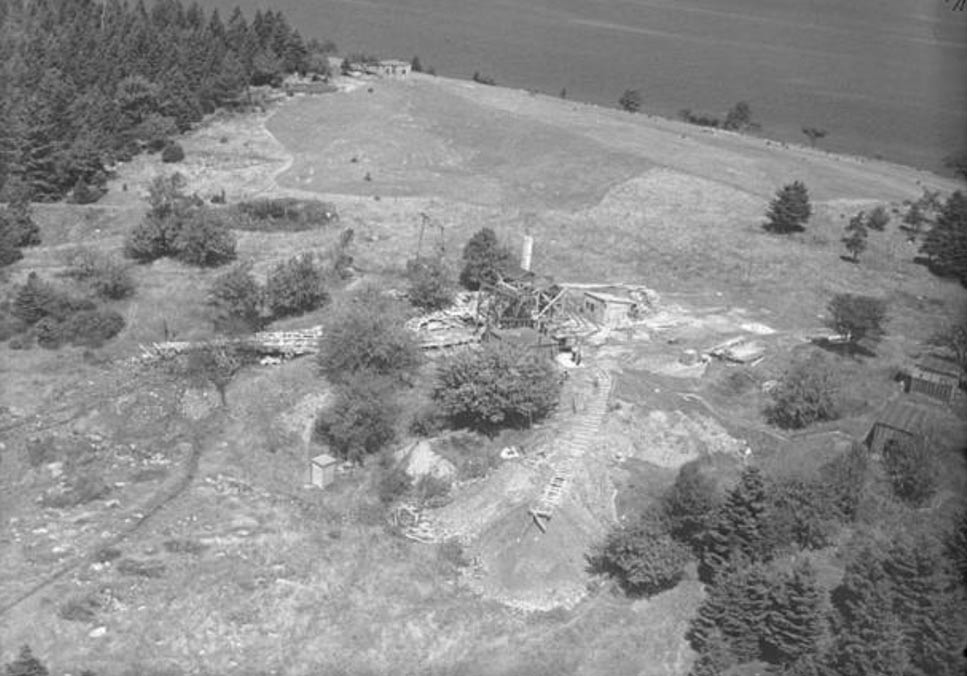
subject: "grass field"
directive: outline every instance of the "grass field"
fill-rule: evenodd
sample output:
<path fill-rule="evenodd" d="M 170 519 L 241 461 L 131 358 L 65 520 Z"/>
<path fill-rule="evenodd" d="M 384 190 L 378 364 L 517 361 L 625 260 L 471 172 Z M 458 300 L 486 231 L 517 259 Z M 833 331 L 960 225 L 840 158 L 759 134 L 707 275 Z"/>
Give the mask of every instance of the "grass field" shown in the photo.
<path fill-rule="evenodd" d="M 239 232 L 239 254 L 260 276 L 280 261 L 303 251 L 327 252 L 345 227 L 353 227 L 357 281 L 400 287 L 405 261 L 415 254 L 425 213 L 424 249 L 441 244 L 455 265 L 465 240 L 486 225 L 516 250 L 524 233 L 535 236 L 534 269 L 562 281 L 625 281 L 656 289 L 674 326 L 613 339 L 591 355 L 618 377 L 594 460 L 596 493 L 617 489 L 616 511 L 624 515 L 655 499 L 687 458 L 712 454 L 723 477 L 732 477 L 746 443 L 773 472 L 811 472 L 838 434 L 862 435 L 882 403 L 895 393 L 892 372 L 922 349 L 922 341 L 964 306 L 964 289 L 927 273 L 894 223 L 872 237 L 859 265 L 840 260 L 842 227 L 856 210 L 918 197 L 924 187 L 948 192 L 958 186 L 946 179 L 897 165 L 845 157 L 510 90 L 418 76 L 403 82 L 367 81 L 347 92 L 288 100 L 269 116 L 219 117 L 185 139 L 187 188 L 206 198 L 225 190 L 229 202 L 265 195 L 317 197 L 336 204 L 340 222 L 298 233 Z M 164 324 L 180 338 L 201 339 L 213 334 L 204 295 L 215 272 L 164 260 L 135 268 L 138 292 L 115 306 L 129 322 L 120 337 L 100 350 L 16 351 L 0 344 L 2 471 L 0 478 L 0 661 L 28 641 L 56 674 L 91 668 L 99 674 L 481 674 L 682 675 L 692 656 L 682 634 L 703 593 L 694 579 L 649 600 L 627 600 L 599 584 L 575 608 L 525 614 L 473 593 L 451 551 L 393 536 L 376 498 L 369 468 L 343 474 L 330 491 L 304 488 L 310 423 L 330 390 L 308 359 L 247 369 L 232 383 L 223 409 L 215 392 L 191 388 L 174 371 L 133 366 L 139 344 L 162 340 Z M 842 291 L 878 295 L 890 303 L 887 334 L 875 357 L 837 362 L 847 379 L 847 418 L 822 428 L 827 437 L 789 439 L 764 425 L 762 389 L 804 346 L 799 334 L 819 326 L 830 295 Z M 144 155 L 121 169 L 104 203 L 89 207 L 37 206 L 44 244 L 8 270 L 7 290 L 34 269 L 53 277 L 63 268 L 64 252 L 79 244 L 118 252 L 128 229 L 141 217 L 147 182 L 172 168 Z M 660 371 L 686 348 L 706 349 L 751 321 L 771 326 L 767 359 L 754 368 L 713 364 L 702 376 Z M 785 238 L 767 234 L 760 228 L 766 204 L 779 186 L 797 178 L 808 184 L 816 213 L 804 233 Z M 110 493 L 75 505 L 45 508 L 37 502 L 75 472 L 104 477 Z M 943 417 L 947 447 L 965 441 L 960 403 Z M 552 422 L 534 435 L 516 434 L 485 443 L 539 446 L 554 435 Z M 965 475 L 961 459 L 952 455 L 942 498 L 952 503 Z M 284 322 L 285 327 L 326 323 L 327 309 Z M 485 496 L 494 484 L 467 490 Z"/>

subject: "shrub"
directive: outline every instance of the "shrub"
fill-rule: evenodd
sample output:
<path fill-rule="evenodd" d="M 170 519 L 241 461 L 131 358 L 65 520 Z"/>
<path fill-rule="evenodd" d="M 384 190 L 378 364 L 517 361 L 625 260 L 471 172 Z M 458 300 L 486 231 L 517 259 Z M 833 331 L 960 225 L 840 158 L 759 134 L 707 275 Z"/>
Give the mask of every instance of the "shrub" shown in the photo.
<path fill-rule="evenodd" d="M 172 240 L 174 233 L 170 223 L 156 216 L 149 215 L 132 229 L 125 240 L 124 251 L 126 256 L 142 263 L 150 262 L 170 254 Z"/>
<path fill-rule="evenodd" d="M 236 253 L 236 241 L 234 235 L 216 218 L 211 216 L 207 210 L 200 208 L 194 210 L 190 217 L 183 222 L 174 237 L 172 244 L 172 250 L 176 257 L 183 262 L 204 267 L 217 266 L 235 259 Z"/>
<path fill-rule="evenodd" d="M 715 481 L 704 472 L 701 461 L 692 461 L 682 466 L 677 474 L 675 482 L 662 497 L 662 507 L 668 523 L 669 533 L 678 541 L 697 551 L 699 543 L 704 533 L 708 517 L 715 509 L 719 502 Z"/>
<path fill-rule="evenodd" d="M 68 255 L 68 263 L 69 267 L 65 274 L 71 278 L 87 284 L 93 293 L 102 298 L 114 300 L 122 299 L 132 295 L 135 289 L 135 284 L 128 266 L 115 257 L 89 248 L 81 248 L 73 251 Z"/>
<path fill-rule="evenodd" d="M 58 326 L 60 340 L 75 345 L 93 347 L 100 347 L 105 342 L 113 338 L 121 332 L 125 325 L 125 320 L 117 311 L 99 309 L 82 311 L 73 314 Z"/>
<path fill-rule="evenodd" d="M 422 360 L 422 356 L 413 336 L 403 325 L 403 319 L 396 302 L 380 294 L 378 290 L 370 288 L 358 294 L 335 312 L 320 341 L 318 363 L 323 373 L 334 381 L 344 380 L 359 372 L 400 379 L 407 379 L 416 371 Z"/>
<path fill-rule="evenodd" d="M 765 412 L 770 423 L 786 429 L 799 429 L 814 423 L 837 419 L 839 415 L 837 396 L 839 385 L 833 368 L 820 353 L 814 353 L 808 359 L 798 362 L 785 372 L 772 392 L 772 402 Z"/>
<path fill-rule="evenodd" d="M 560 381 L 550 361 L 526 349 L 490 342 L 480 350 L 459 353 L 443 364 L 433 396 L 440 406 L 441 411 L 456 424 L 492 434 L 501 427 L 525 427 L 547 415 L 557 403 Z"/>
<path fill-rule="evenodd" d="M 215 325 L 218 330 L 230 333 L 243 333 L 261 330 L 267 321 L 262 312 L 263 290 L 251 273 L 252 263 L 242 263 L 235 266 L 215 278 L 208 294 L 208 304 L 213 308 Z"/>
<path fill-rule="evenodd" d="M 62 491 L 49 492 L 43 495 L 41 503 L 45 507 L 61 509 L 65 509 L 88 503 L 92 501 L 102 499 L 110 494 L 111 488 L 103 478 L 90 474 L 84 474 L 75 479 Z"/>
<path fill-rule="evenodd" d="M 164 575 L 166 567 L 163 562 L 155 560 L 140 560 L 129 558 L 123 558 L 118 561 L 116 565 L 116 570 L 123 575 L 151 578 L 159 578 Z"/>
<path fill-rule="evenodd" d="M 234 226 L 240 229 L 297 231 L 309 229 L 317 225 L 338 220 L 338 213 L 334 204 L 317 200 L 308 200 L 293 198 L 261 198 L 255 200 L 243 201 L 233 207 L 243 218 L 237 219 L 238 223 Z"/>
<path fill-rule="evenodd" d="M 49 672 L 45 665 L 33 655 L 32 651 L 28 645 L 22 645 L 17 659 L 9 663 L 5 667 L 5 676 L 48 676 Z"/>
<path fill-rule="evenodd" d="M 83 596 L 69 599 L 61 605 L 58 611 L 59 617 L 67 621 L 74 621 L 88 623 L 92 622 L 96 619 L 98 610 L 100 610 L 100 605 L 95 597 L 91 596 Z"/>
<path fill-rule="evenodd" d="M 851 350 L 855 351 L 859 342 L 865 339 L 872 342 L 878 341 L 884 333 L 882 324 L 886 319 L 886 304 L 883 300 L 867 296 L 843 293 L 834 295 L 827 307 L 828 316 L 825 324 L 833 330 L 845 336 Z"/>
<path fill-rule="evenodd" d="M 82 178 L 78 178 L 72 190 L 70 199 L 73 203 L 81 205 L 95 203 L 105 194 L 105 190 L 96 184 L 91 184 L 87 182 Z"/>
<path fill-rule="evenodd" d="M 95 304 L 89 300 L 75 296 L 55 286 L 39 277 L 35 272 L 31 272 L 28 276 L 27 282 L 16 291 L 11 314 L 29 324 L 34 324 L 44 318 L 49 318 L 55 322 L 60 322 L 77 312 L 95 309 Z"/>
<path fill-rule="evenodd" d="M 482 284 L 491 284 L 496 281 L 502 268 L 506 267 L 513 262 L 513 258 L 509 251 L 499 243 L 494 231 L 489 228 L 483 228 L 475 233 L 465 246 L 462 256 L 464 266 L 459 277 L 460 283 L 469 290 L 478 290 Z"/>
<path fill-rule="evenodd" d="M 277 318 L 300 314 L 314 310 L 323 305 L 328 299 L 328 295 L 323 287 L 324 275 L 322 268 L 316 264 L 315 258 L 310 252 L 278 264 L 268 277 L 265 289 L 265 298 L 272 315 Z"/>
<path fill-rule="evenodd" d="M 684 573 L 684 568 L 690 558 L 687 548 L 673 539 L 668 532 L 668 525 L 659 511 L 649 510 L 640 515 L 632 524 L 619 526 L 610 532 L 603 543 L 594 549 L 588 559 L 592 572 L 607 574 L 617 580 L 626 593 L 638 596 L 649 596 L 673 587 L 680 581 Z"/>
<path fill-rule="evenodd" d="M 174 163 L 181 162 L 185 157 L 184 151 L 181 145 L 176 142 L 169 142 L 162 151 L 161 156 L 162 161 L 166 163 Z"/>
<path fill-rule="evenodd" d="M 633 89 L 627 89 L 622 94 L 618 102 L 620 107 L 625 111 L 635 113 L 639 112 L 642 103 L 642 99 L 640 91 Z"/>
<path fill-rule="evenodd" d="M 764 226 L 766 230 L 781 234 L 786 234 L 803 230 L 805 224 L 812 214 L 807 188 L 802 182 L 796 181 L 777 190 L 776 196 L 770 204 L 767 214 L 767 222 Z"/>
<path fill-rule="evenodd" d="M 867 215 L 866 225 L 869 229 L 882 232 L 890 222 L 890 216 L 886 209 L 883 205 L 878 205 Z"/>
<path fill-rule="evenodd" d="M 335 454 L 350 461 L 361 462 L 363 457 L 380 451 L 395 438 L 395 427 L 399 414 L 399 408 L 395 402 L 393 381 L 387 378 L 363 373 L 352 377 L 342 382 L 337 391 L 334 403 L 316 418 L 315 433 L 329 444 Z"/>
<path fill-rule="evenodd" d="M 381 503 L 385 505 L 391 504 L 407 493 L 412 487 L 412 480 L 401 465 L 395 465 L 392 460 L 392 454 L 386 453 L 381 457 L 380 470 L 378 477 L 378 494 Z"/>
<path fill-rule="evenodd" d="M 864 491 L 869 465 L 868 449 L 862 444 L 854 443 L 849 450 L 834 458 L 820 468 L 820 478 L 826 488 L 827 498 L 842 520 L 853 521 L 856 517 L 860 501 Z"/>
<path fill-rule="evenodd" d="M 410 283 L 408 291 L 408 297 L 413 305 L 427 311 L 436 311 L 449 306 L 453 301 L 454 292 L 452 278 L 448 267 L 442 258 L 429 259 L 423 258 L 408 260 L 407 271 Z"/>
<path fill-rule="evenodd" d="M 921 506 L 933 497 L 938 488 L 937 464 L 932 451 L 926 444 L 908 440 L 890 439 L 883 449 L 883 461 L 885 470 L 897 497 L 913 506 Z"/>
<path fill-rule="evenodd" d="M 15 201 L 5 207 L 0 207 L 0 267 L 11 264 L 22 258 L 21 248 L 38 245 L 41 243 L 39 226 L 33 220 L 29 202 Z"/>

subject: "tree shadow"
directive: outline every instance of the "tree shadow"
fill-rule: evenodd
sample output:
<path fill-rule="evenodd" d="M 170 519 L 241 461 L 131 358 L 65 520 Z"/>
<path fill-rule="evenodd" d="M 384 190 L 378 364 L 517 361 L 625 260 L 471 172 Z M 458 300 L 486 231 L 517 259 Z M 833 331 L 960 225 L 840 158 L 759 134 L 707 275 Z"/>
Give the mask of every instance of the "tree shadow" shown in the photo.
<path fill-rule="evenodd" d="M 859 357 L 874 357 L 876 353 L 869 345 L 862 342 L 856 342 L 834 341 L 827 338 L 818 338 L 811 340 L 812 344 L 834 355 L 853 359 Z"/>
<path fill-rule="evenodd" d="M 843 261 L 854 264 L 858 264 L 859 260 L 847 255 L 840 255 L 839 258 Z"/>

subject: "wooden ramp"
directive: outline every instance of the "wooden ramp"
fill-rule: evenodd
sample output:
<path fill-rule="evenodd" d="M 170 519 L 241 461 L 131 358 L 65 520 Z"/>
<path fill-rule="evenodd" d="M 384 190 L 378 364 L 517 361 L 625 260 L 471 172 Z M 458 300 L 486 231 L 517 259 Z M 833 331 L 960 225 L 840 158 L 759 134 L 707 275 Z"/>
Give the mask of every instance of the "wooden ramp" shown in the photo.
<path fill-rule="evenodd" d="M 539 498 L 529 512 L 535 524 L 544 533 L 555 511 L 561 502 L 569 489 L 576 461 L 585 453 L 595 439 L 606 410 L 612 387 L 612 380 L 607 372 L 599 368 L 592 370 L 595 385 L 582 410 L 574 412 L 568 430 L 562 435 L 551 461 L 553 471 Z"/>

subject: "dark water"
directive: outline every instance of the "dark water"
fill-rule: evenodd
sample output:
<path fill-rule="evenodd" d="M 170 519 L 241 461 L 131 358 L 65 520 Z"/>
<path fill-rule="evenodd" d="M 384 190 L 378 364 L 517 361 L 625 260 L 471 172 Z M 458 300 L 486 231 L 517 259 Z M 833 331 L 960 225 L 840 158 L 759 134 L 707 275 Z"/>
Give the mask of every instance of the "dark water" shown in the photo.
<path fill-rule="evenodd" d="M 557 94 L 565 87 L 569 98 L 613 106 L 624 89 L 640 89 L 646 111 L 672 116 L 683 108 L 722 116 L 735 101 L 747 100 L 766 135 L 805 143 L 801 128 L 809 125 L 829 130 L 823 148 L 878 157 L 936 170 L 944 156 L 967 147 L 967 12 L 955 12 L 942 0 L 272 0 L 204 0 L 225 11 L 238 4 L 248 13 L 266 6 L 282 9 L 304 36 L 334 39 L 342 53 L 358 51 L 408 59 L 416 54 L 441 75 L 468 78 L 475 70 L 495 78 L 499 84 Z"/>

